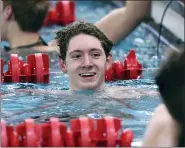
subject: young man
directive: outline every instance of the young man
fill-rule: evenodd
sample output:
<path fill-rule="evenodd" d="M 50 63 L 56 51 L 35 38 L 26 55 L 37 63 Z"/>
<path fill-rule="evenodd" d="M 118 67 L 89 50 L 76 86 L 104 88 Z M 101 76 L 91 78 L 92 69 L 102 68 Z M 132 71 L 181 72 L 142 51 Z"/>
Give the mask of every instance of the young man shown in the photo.
<path fill-rule="evenodd" d="M 92 89 L 94 90 L 103 88 L 105 81 L 105 71 L 106 67 L 108 67 L 111 62 L 111 56 L 109 52 L 111 51 L 113 45 L 111 41 L 95 26 L 93 24 L 81 22 L 76 21 L 58 32 L 57 33 L 56 39 L 60 50 L 62 66 L 62 70 L 64 73 L 68 72 L 70 83 L 70 89 L 75 90 Z"/>
<path fill-rule="evenodd" d="M 41 28 L 49 8 L 49 4 L 48 1 L 44 0 L 2 0 L 3 4 L 1 12 L 1 39 L 9 42 L 10 46 L 11 47 L 5 48 L 5 52 L 13 53 L 17 53 L 22 56 L 26 55 L 30 53 L 39 52 L 43 52 L 52 50 L 54 49 L 48 48 L 48 47 L 46 43 L 40 38 L 39 33 L 40 28 Z"/>
<path fill-rule="evenodd" d="M 70 90 L 101 90 L 106 88 L 106 94 L 110 96 L 116 97 L 117 99 L 138 97 L 144 95 L 154 95 L 159 94 L 155 91 L 148 91 L 144 90 L 125 87 L 119 87 L 113 88 L 112 86 L 109 90 L 107 87 L 104 87 L 105 83 L 105 70 L 109 67 L 112 62 L 112 57 L 110 53 L 111 49 L 112 49 L 113 43 L 106 37 L 104 33 L 93 24 L 86 22 L 77 21 L 70 24 L 58 32 L 57 31 L 56 40 L 60 49 L 61 61 L 61 68 L 63 72 L 69 75 Z"/>

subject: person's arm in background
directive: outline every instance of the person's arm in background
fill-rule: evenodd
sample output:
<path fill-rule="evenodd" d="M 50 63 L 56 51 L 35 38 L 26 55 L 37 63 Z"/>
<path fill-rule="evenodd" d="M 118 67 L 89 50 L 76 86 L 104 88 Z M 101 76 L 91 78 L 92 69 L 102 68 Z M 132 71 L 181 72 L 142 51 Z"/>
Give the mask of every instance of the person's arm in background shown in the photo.
<path fill-rule="evenodd" d="M 116 9 L 112 11 L 107 15 L 95 23 L 96 26 L 102 30 L 113 43 L 115 43 L 126 37 L 130 33 L 141 23 L 144 18 L 150 14 L 151 4 L 151 0 L 139 1 L 135 1 L 127 0 L 125 7 Z"/>

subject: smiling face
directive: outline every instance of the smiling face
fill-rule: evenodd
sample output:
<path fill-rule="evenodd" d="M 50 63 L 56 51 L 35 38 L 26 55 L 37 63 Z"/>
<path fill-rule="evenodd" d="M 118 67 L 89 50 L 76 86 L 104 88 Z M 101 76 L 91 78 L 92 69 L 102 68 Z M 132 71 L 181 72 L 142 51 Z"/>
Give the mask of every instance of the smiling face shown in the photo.
<path fill-rule="evenodd" d="M 80 34 L 71 38 L 68 45 L 68 49 L 66 54 L 66 58 L 64 64 L 63 71 L 67 72 L 69 76 L 70 82 L 70 89 L 74 90 L 91 89 L 97 89 L 102 88 L 105 82 L 105 72 L 106 66 L 110 65 L 111 59 L 108 57 L 110 56 L 106 57 L 105 53 L 100 41 L 96 38 L 96 37 L 84 34 Z"/>

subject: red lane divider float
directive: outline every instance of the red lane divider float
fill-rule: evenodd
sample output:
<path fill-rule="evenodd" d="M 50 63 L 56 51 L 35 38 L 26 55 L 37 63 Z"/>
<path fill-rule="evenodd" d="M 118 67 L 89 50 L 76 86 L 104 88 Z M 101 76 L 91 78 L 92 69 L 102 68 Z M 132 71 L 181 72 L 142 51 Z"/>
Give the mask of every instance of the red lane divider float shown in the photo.
<path fill-rule="evenodd" d="M 136 57 L 135 51 L 133 50 L 131 50 L 124 61 L 125 62 L 119 61 L 114 61 L 110 67 L 105 71 L 105 80 L 106 82 L 111 81 L 122 80 L 137 79 L 141 77 L 142 71 L 142 64 L 139 63 Z"/>
<path fill-rule="evenodd" d="M 51 117 L 49 122 L 43 123 L 34 123 L 34 119 L 27 119 L 22 123 L 18 124 L 14 126 L 6 125 L 5 121 L 1 119 L 1 146 L 4 147 L 114 147 L 118 146 L 125 147 L 123 146 L 130 147 L 133 139 L 133 133 L 130 129 L 126 129 L 122 130 L 121 127 L 121 121 L 119 118 L 111 117 L 105 117 L 101 119 L 94 119 L 86 117 L 81 117 L 70 120 L 70 127 L 68 128 L 64 123 L 60 122 L 58 118 Z"/>
<path fill-rule="evenodd" d="M 3 70 L 4 66 L 4 62 L 2 58 L 0 62 L 1 68 L 1 72 L 0 72 L 1 74 L 0 79 L 0 83 L 2 80 L 4 75 Z"/>
<path fill-rule="evenodd" d="M 17 83 L 21 82 L 40 83 L 49 83 L 49 57 L 47 54 L 35 53 L 37 54 L 32 54 L 27 56 L 27 61 L 25 64 L 21 59 L 20 61 L 17 54 L 11 54 L 10 56 L 10 60 L 8 63 L 8 68 L 7 72 L 3 73 L 4 62 L 1 58 L 1 82 L 10 82 Z"/>
<path fill-rule="evenodd" d="M 66 1 L 61 0 L 57 2 L 55 8 L 51 8 L 48 13 L 45 19 L 43 26 L 47 26 L 55 24 L 58 25 L 64 25 L 64 26 L 74 21 L 75 21 L 75 4 L 74 0 Z"/>
<path fill-rule="evenodd" d="M 27 56 L 27 61 L 25 64 L 21 59 L 20 61 L 17 54 L 11 54 L 10 56 L 10 60 L 8 63 L 8 71 L 4 73 L 3 72 L 4 62 L 1 58 L 1 82 L 10 82 L 17 83 L 21 82 L 40 83 L 48 83 L 49 81 L 49 56 L 46 54 L 36 53 L 38 54 L 32 54 Z M 124 61 L 125 62 L 119 61 L 114 61 L 111 65 L 105 72 L 105 81 L 107 82 L 111 81 L 122 80 L 137 79 L 141 77 L 142 71 L 142 66 L 138 61 L 134 50 L 131 50 Z"/>

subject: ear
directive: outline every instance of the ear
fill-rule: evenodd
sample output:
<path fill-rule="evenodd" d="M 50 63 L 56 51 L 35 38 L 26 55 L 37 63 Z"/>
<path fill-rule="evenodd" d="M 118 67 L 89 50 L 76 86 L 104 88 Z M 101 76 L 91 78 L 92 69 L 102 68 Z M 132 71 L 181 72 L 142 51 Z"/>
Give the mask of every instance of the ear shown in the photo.
<path fill-rule="evenodd" d="M 110 52 L 108 56 L 107 55 L 106 64 L 106 69 L 109 69 L 112 64 L 112 54 Z"/>
<path fill-rule="evenodd" d="M 59 62 L 60 68 L 63 73 L 67 73 L 67 71 L 65 63 L 61 58 L 59 58 Z"/>
<path fill-rule="evenodd" d="M 5 7 L 3 11 L 4 18 L 7 20 L 10 20 L 12 17 L 13 11 L 11 6 L 9 5 Z"/>

